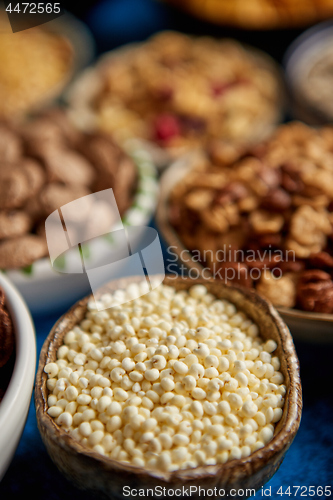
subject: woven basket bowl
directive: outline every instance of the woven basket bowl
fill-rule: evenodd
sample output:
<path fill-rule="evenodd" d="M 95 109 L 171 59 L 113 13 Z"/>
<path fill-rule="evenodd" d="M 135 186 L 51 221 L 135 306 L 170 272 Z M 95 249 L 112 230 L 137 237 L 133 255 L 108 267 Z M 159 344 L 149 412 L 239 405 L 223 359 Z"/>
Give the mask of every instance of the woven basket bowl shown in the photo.
<path fill-rule="evenodd" d="M 258 489 L 268 481 L 278 469 L 299 428 L 302 408 L 302 398 L 298 359 L 289 330 L 273 307 L 254 292 L 237 287 L 224 285 L 217 281 L 198 279 L 194 280 L 168 275 L 164 280 L 164 284 L 174 287 L 178 290 L 187 290 L 194 284 L 204 284 L 210 292 L 218 298 L 228 300 L 245 313 L 258 325 L 263 339 L 273 338 L 278 344 L 277 353 L 281 361 L 281 370 L 284 374 L 287 390 L 282 417 L 276 427 L 274 437 L 268 445 L 243 459 L 235 459 L 223 464 L 205 466 L 172 472 L 160 472 L 125 464 L 101 455 L 83 446 L 55 423 L 47 413 L 47 406 L 48 391 L 46 386 L 47 376 L 43 370 L 46 364 L 56 359 L 56 351 L 61 344 L 66 333 L 85 317 L 89 296 L 78 302 L 54 325 L 41 350 L 35 388 L 35 402 L 38 426 L 43 440 L 50 456 L 61 472 L 78 487 L 92 491 L 103 497 L 114 499 L 123 499 L 123 486 L 139 489 L 160 487 L 170 489 L 195 487 L 199 488 L 223 490 L 229 494 L 231 490 Z M 136 276 L 111 282 L 102 288 L 99 292 L 114 291 L 140 279 Z M 193 488 L 191 498 L 200 498 L 194 492 Z"/>

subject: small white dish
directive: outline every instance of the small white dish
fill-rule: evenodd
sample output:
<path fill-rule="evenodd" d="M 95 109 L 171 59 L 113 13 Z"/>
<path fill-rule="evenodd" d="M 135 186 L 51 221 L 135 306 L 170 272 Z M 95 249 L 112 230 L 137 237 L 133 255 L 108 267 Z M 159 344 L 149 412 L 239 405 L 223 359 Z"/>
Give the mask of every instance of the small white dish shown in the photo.
<path fill-rule="evenodd" d="M 6 304 L 13 323 L 15 335 L 15 362 L 12 375 L 10 381 L 0 405 L 0 482 L 4 475 L 12 459 L 19 442 L 25 423 L 30 403 L 35 376 L 36 362 L 36 346 L 34 325 L 27 307 L 23 299 L 19 293 L 4 274 L 0 273 L 0 286 L 4 291 L 6 298 Z"/>
<path fill-rule="evenodd" d="M 291 44 L 286 53 L 283 60 L 283 66 L 285 70 L 285 75 L 286 83 L 289 93 L 291 111 L 293 118 L 300 119 L 311 125 L 316 126 L 322 125 L 326 123 L 333 122 L 333 107 L 329 102 L 331 111 L 328 111 L 327 104 L 327 100 L 320 105 L 316 105 L 315 99 L 322 97 L 318 91 L 314 99 L 308 94 L 305 87 L 306 83 L 311 76 L 314 66 L 324 59 L 326 51 L 330 52 L 330 59 L 333 65 L 333 21 L 329 20 L 318 24 L 307 30 L 301 35 Z M 328 92 L 332 86 L 328 85 Z"/>

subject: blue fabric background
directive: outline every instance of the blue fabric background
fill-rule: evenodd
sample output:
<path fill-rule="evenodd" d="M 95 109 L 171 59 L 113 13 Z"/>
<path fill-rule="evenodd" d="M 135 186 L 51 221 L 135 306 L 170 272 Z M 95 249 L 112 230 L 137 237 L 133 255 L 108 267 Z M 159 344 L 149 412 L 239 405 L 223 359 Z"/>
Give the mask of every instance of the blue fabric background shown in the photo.
<path fill-rule="evenodd" d="M 329 345 L 304 344 L 297 341 L 296 347 L 300 362 L 303 388 L 304 408 L 300 429 L 280 468 L 265 488 L 271 487 L 271 498 L 278 499 L 283 498 L 276 493 L 281 485 L 284 492 L 289 485 L 293 494 L 293 486 L 331 486 L 333 491 L 333 343 Z M 161 3 L 150 0 L 108 0 L 95 5 L 83 6 L 73 2 L 69 9 L 85 20 L 95 36 L 99 53 L 127 42 L 144 39 L 151 34 L 162 29 L 177 29 L 187 32 L 212 34 L 223 36 L 232 36 L 268 51 L 280 61 L 286 48 L 299 32 L 295 30 L 272 32 L 259 32 L 255 33 L 221 28 L 197 20 Z M 12 463 L 0 485 L 0 500 L 19 500 L 30 495 L 35 500 L 72 500 L 79 497 L 83 500 L 92 499 L 91 495 L 77 490 L 60 474 L 50 459 L 42 442 L 37 428 L 34 405 L 32 401 L 24 431 Z M 48 333 L 60 315 L 56 314 L 45 317 L 34 317 L 37 340 L 37 357 Z M 262 497 L 259 491 L 255 498 Z M 317 494 L 311 498 L 321 498 Z"/>

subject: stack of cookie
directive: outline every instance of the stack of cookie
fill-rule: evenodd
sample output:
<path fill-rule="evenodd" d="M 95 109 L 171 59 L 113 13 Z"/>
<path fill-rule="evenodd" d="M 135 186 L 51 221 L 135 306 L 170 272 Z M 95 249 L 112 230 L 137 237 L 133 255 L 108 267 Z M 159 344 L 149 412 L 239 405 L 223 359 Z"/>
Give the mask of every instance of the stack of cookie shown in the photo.
<path fill-rule="evenodd" d="M 48 215 L 61 206 L 78 198 L 100 190 L 112 188 L 118 205 L 121 216 L 131 204 L 137 181 L 137 170 L 132 160 L 107 136 L 102 133 L 85 133 L 77 130 L 70 122 L 63 111 L 59 109 L 53 109 L 34 119 L 19 126 L 7 122 L 0 124 L 0 269 L 13 269 L 27 267 L 37 260 L 47 255 L 47 247 L 45 237 L 45 220 Z"/>

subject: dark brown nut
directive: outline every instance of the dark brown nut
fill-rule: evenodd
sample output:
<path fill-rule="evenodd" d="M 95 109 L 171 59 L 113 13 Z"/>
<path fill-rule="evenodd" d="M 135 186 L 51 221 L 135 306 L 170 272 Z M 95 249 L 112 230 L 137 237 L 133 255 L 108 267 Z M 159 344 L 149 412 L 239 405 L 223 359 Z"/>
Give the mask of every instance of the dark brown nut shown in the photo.
<path fill-rule="evenodd" d="M 298 273 L 304 270 L 305 268 L 305 262 L 302 260 L 298 260 L 294 259 L 296 260 L 287 260 L 281 261 L 278 265 L 278 266 L 281 270 L 283 274 L 290 273 Z"/>
<path fill-rule="evenodd" d="M 248 267 L 245 263 L 237 262 L 224 262 L 216 274 L 216 276 L 222 279 L 224 283 L 228 284 L 229 283 L 236 283 L 242 286 L 249 288 L 253 287 L 253 282 L 250 276 Z"/>
<path fill-rule="evenodd" d="M 9 209 L 21 207 L 29 197 L 29 185 L 28 178 L 23 169 L 21 169 L 19 165 L 15 165 L 7 163 L 2 163 L 0 166 L 0 209 Z"/>
<path fill-rule="evenodd" d="M 29 232 L 32 226 L 32 220 L 30 216 L 26 212 L 17 210 L 7 211 L 0 212 L 0 239 L 16 237 Z"/>
<path fill-rule="evenodd" d="M 267 257 L 266 258 L 264 253 L 261 253 L 259 249 L 256 253 L 258 257 L 258 259 L 253 259 L 253 257 L 251 254 L 251 259 L 249 255 L 248 254 L 245 260 L 247 265 L 250 269 L 257 269 L 260 271 L 263 269 L 270 269 L 278 267 L 280 260 L 280 256 L 278 255 L 272 255 Z M 253 273 L 253 277 L 255 278 L 255 276 Z"/>
<path fill-rule="evenodd" d="M 43 189 L 40 195 L 39 199 L 42 209 L 42 213 L 46 216 L 62 206 L 73 201 L 78 198 L 85 196 L 91 193 L 86 187 L 82 186 L 65 186 L 61 184 L 55 183 L 50 183 Z"/>
<path fill-rule="evenodd" d="M 299 279 L 299 286 L 305 285 L 310 283 L 314 284 L 318 283 L 320 284 L 324 282 L 331 282 L 331 278 L 329 274 L 323 271 L 318 269 L 313 269 L 315 270 L 307 270 L 302 273 Z"/>
<path fill-rule="evenodd" d="M 329 313 L 333 312 L 333 283 L 329 274 L 319 270 L 309 270 L 303 272 L 300 277 L 297 288 L 297 297 L 298 303 L 303 310 L 324 313 Z"/>
<path fill-rule="evenodd" d="M 329 268 L 333 268 L 333 257 L 328 253 L 323 251 L 316 254 L 310 255 L 309 259 L 309 263 L 311 267 L 322 269 Z"/>
<path fill-rule="evenodd" d="M 14 348 L 14 335 L 12 322 L 10 317 L 7 311 L 1 306 L 0 313 L 0 368 L 4 367 L 9 360 Z"/>
<path fill-rule="evenodd" d="M 257 235 L 257 240 L 259 247 L 263 248 L 270 247 L 280 247 L 282 243 L 282 236 L 279 232 L 274 234 L 270 233 L 271 234 L 263 234 Z"/>
<path fill-rule="evenodd" d="M 270 211 L 282 212 L 286 210 L 291 206 L 292 200 L 291 196 L 282 188 L 277 188 L 268 192 L 267 196 L 264 196 L 261 202 L 261 208 L 266 209 Z"/>
<path fill-rule="evenodd" d="M 102 133 L 97 133 L 93 134 L 88 134 L 82 139 L 78 145 L 78 151 L 82 153 L 101 175 L 110 177 L 109 182 L 113 186 L 115 182 L 115 177 L 117 170 L 118 163 L 123 154 L 117 145 L 110 138 L 110 137 Z M 98 184 L 98 177 L 96 181 Z"/>
<path fill-rule="evenodd" d="M 249 193 L 246 187 L 241 183 L 236 181 L 229 184 L 224 188 L 216 193 L 215 203 L 221 205 L 225 205 L 229 203 L 241 200 L 248 196 Z"/>
<path fill-rule="evenodd" d="M 1 161 L 6 162 L 14 163 L 18 161 L 22 154 L 22 146 L 20 138 L 11 130 L 5 125 L 0 124 L 0 155 Z"/>
<path fill-rule="evenodd" d="M 14 269 L 23 268 L 32 264 L 37 260 L 47 255 L 47 248 L 46 241 L 41 237 L 34 235 L 25 235 L 19 237 L 4 241 L 0 243 L 0 269 Z"/>
<path fill-rule="evenodd" d="M 33 160 L 28 158 L 26 159 L 22 159 L 21 163 L 21 167 L 27 177 L 29 185 L 29 197 L 31 198 L 35 196 L 41 189 L 45 182 L 46 176 L 44 171 L 40 164 Z"/>
<path fill-rule="evenodd" d="M 68 184 L 88 186 L 92 184 L 96 174 L 91 164 L 81 155 L 72 150 L 57 148 L 59 147 L 50 146 L 43 153 L 42 157 L 48 176 L 50 182 L 60 182 Z"/>
<path fill-rule="evenodd" d="M 300 178 L 298 173 L 291 170 L 287 171 L 282 166 L 282 170 L 281 185 L 287 192 L 292 193 L 297 193 L 301 192 L 304 187 L 304 185 L 301 179 Z"/>

